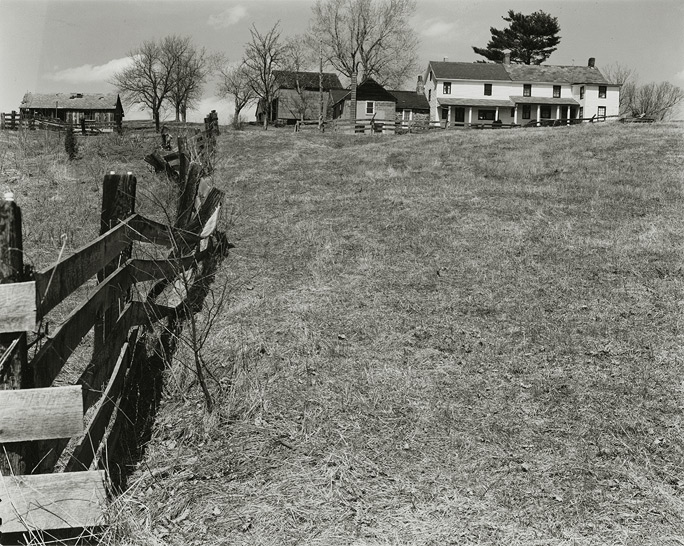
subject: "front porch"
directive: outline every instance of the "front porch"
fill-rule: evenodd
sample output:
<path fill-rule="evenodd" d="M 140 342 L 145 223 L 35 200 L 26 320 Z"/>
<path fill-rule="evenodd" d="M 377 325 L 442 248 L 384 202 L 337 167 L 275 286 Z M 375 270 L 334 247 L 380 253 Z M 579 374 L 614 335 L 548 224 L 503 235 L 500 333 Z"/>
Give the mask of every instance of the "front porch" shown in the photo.
<path fill-rule="evenodd" d="M 439 121 L 448 127 L 469 127 L 492 124 L 515 125 L 535 124 L 540 125 L 559 124 L 569 124 L 579 118 L 579 105 L 574 99 L 566 98 L 524 97 L 512 96 L 507 99 L 492 99 L 442 98 L 438 99 L 436 111 L 432 121 Z"/>

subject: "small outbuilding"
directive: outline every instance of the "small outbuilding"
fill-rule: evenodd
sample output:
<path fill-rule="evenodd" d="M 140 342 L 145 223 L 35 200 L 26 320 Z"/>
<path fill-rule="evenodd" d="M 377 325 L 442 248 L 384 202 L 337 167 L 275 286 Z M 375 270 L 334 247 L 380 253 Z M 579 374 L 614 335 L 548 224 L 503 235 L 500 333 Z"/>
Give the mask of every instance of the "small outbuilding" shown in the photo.
<path fill-rule="evenodd" d="M 34 119 L 39 118 L 57 120 L 64 122 L 77 124 L 83 119 L 88 122 L 101 123 L 111 123 L 120 124 L 124 116 L 124 110 L 118 94 L 88 93 L 53 93 L 49 94 L 25 93 L 20 106 L 20 114 L 23 119 Z"/>
<path fill-rule="evenodd" d="M 356 93 L 357 108 L 356 115 L 356 119 L 360 120 L 364 119 L 391 120 L 395 120 L 396 112 L 397 98 L 390 92 L 372 78 L 369 77 L 357 86 Z M 351 90 L 348 89 L 344 90 L 331 92 L 331 102 L 333 102 L 333 119 L 349 119 L 350 114 Z"/>

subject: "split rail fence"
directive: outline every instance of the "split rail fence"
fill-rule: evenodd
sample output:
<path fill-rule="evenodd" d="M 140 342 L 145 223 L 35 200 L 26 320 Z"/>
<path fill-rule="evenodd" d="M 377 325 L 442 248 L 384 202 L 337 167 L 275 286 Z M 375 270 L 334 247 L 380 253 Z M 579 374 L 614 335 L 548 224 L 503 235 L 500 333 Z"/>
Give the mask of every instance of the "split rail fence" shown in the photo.
<path fill-rule="evenodd" d="M 83 120 L 82 122 L 71 124 L 60 119 L 36 117 L 27 118 L 23 117 L 14 110 L 10 113 L 0 113 L 0 130 L 46 130 L 58 132 L 65 132 L 70 125 L 78 132 L 85 134 L 94 134 L 109 133 L 121 130 L 121 126 L 114 121 L 105 121 Z"/>
<path fill-rule="evenodd" d="M 188 311 L 183 301 L 173 308 L 156 302 L 159 286 L 168 286 L 200 268 L 203 260 L 211 250 L 224 194 L 200 179 L 205 169 L 189 150 L 192 139 L 178 138 L 177 164 L 164 166 L 178 185 L 178 205 L 174 225 L 161 224 L 135 212 L 137 181 L 135 175 L 110 173 L 104 177 L 100 236 L 52 266 L 33 272 L 23 264 L 21 209 L 13 200 L 0 201 L 0 409 L 0 472 L 0 533 L 46 534 L 100 526 L 107 493 L 106 485 L 108 458 L 128 423 L 126 394 L 134 393 L 146 380 L 132 355 L 140 330 L 166 317 L 181 320 Z M 55 386 L 54 382 L 81 341 L 93 330 L 93 358 L 73 385 Z M 99 282 L 56 328 L 48 333 L 44 325 L 49 313 L 94 276 Z M 163 259 L 135 258 L 150 255 L 150 243 L 170 249 Z M 146 281 L 154 285 L 145 298 L 133 295 L 132 287 Z M 28 331 L 38 344 L 34 357 L 28 359 Z M 203 136 L 207 144 L 213 142 L 215 133 Z"/>
<path fill-rule="evenodd" d="M 490 122 L 479 121 L 475 123 L 457 122 L 450 122 L 446 120 L 406 120 L 358 119 L 354 121 L 338 119 L 324 122 L 325 130 L 347 134 L 394 134 L 419 133 L 433 130 L 464 129 L 507 129 L 537 127 L 560 127 L 585 123 L 595 123 L 607 121 L 618 116 L 595 116 L 591 118 L 569 118 L 533 120 L 520 124 L 506 124 L 494 121 Z M 306 130 L 319 130 L 319 122 L 314 120 L 309 121 L 305 120 L 296 122 L 295 132 Z"/>

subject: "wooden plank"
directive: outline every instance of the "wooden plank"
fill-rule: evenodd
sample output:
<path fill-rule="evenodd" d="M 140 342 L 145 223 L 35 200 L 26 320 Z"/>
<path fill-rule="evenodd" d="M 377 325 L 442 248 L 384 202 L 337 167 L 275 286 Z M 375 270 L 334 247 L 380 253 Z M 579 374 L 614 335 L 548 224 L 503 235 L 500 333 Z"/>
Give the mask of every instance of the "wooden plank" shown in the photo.
<path fill-rule="evenodd" d="M 116 400 L 120 396 L 124 381 L 125 375 L 130 363 L 135 345 L 136 339 L 135 335 L 124 344 L 120 351 L 109 382 L 101 398 L 101 402 L 87 428 L 84 436 L 74 449 L 72 455 L 65 468 L 66 473 L 78 470 L 87 470 L 94 459 L 112 415 Z"/>
<path fill-rule="evenodd" d="M 163 279 L 172 280 L 182 272 L 193 266 L 198 258 L 193 254 L 178 258 L 161 259 L 155 260 L 135 259 L 130 262 L 130 271 L 136 282 L 140 282 Z"/>
<path fill-rule="evenodd" d="M 39 313 L 39 318 L 43 316 L 84 283 L 95 275 L 122 252 L 131 241 L 129 224 L 136 215 L 131 215 L 122 222 L 106 232 L 88 244 L 77 250 L 74 254 L 35 274 Z"/>
<path fill-rule="evenodd" d="M 75 309 L 41 348 L 37 354 L 28 366 L 32 374 L 35 387 L 46 387 L 50 386 L 68 358 L 78 345 L 87 332 L 93 327 L 97 315 L 103 312 L 117 301 L 109 297 L 110 292 L 120 293 L 130 286 L 132 279 L 126 266 L 115 271 L 99 284 L 87 301 Z"/>
<path fill-rule="evenodd" d="M 82 388 L 77 386 L 59 387 L 0 391 L 0 443 L 62 438 L 69 438 L 81 433 L 83 429 L 83 409 Z"/>
<path fill-rule="evenodd" d="M 224 193 L 216 188 L 212 188 L 209 192 L 198 212 L 187 227 L 188 231 L 199 234 L 205 225 L 213 215 L 216 209 L 220 207 L 224 196 Z"/>
<path fill-rule="evenodd" d="M 20 533 L 30 531 L 94 527 L 103 524 L 102 511 L 106 499 L 104 471 L 94 471 L 33 475 L 3 476 L 0 481 L 0 517 L 2 522 L 0 529 L 2 533 Z"/>
<path fill-rule="evenodd" d="M 0 284 L 0 333 L 23 332 L 35 330 L 36 318 L 36 283 L 34 281 L 8 284 Z"/>
<path fill-rule="evenodd" d="M 177 242 L 182 240 L 186 241 L 199 242 L 199 237 L 194 233 L 188 230 L 180 230 L 141 216 L 137 216 L 130 221 L 131 233 L 131 237 L 137 241 L 157 244 L 172 248 Z"/>

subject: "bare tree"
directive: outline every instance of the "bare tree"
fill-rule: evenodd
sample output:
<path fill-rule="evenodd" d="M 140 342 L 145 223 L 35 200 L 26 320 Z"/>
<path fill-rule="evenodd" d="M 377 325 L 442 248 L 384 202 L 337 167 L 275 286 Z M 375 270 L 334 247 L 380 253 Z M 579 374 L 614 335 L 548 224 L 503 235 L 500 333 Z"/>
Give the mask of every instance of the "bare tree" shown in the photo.
<path fill-rule="evenodd" d="M 264 115 L 263 126 L 267 129 L 278 88 L 277 82 L 273 72 L 282 66 L 284 54 L 284 46 L 280 40 L 279 22 L 268 31 L 262 35 L 254 24 L 250 30 L 251 40 L 246 45 L 243 63 L 247 70 L 249 85 L 256 97 L 258 97 L 263 108 Z"/>
<path fill-rule="evenodd" d="M 684 91 L 680 88 L 668 82 L 662 82 L 660 83 L 651 83 L 636 87 L 631 102 L 630 107 L 632 115 L 652 118 L 658 121 L 663 121 L 671 118 L 674 113 L 674 108 L 684 100 Z"/>
<path fill-rule="evenodd" d="M 628 67 L 619 63 L 615 63 L 606 67 L 602 67 L 602 72 L 611 83 L 620 85 L 619 110 L 619 115 L 631 115 L 630 106 L 633 100 L 637 77 L 634 69 Z"/>
<path fill-rule="evenodd" d="M 144 108 L 151 109 L 157 133 L 160 128 L 160 111 L 173 86 L 174 71 L 180 59 L 172 53 L 176 50 L 173 46 L 175 37 L 170 36 L 158 41 L 154 40 L 144 41 L 142 45 L 130 52 L 131 64 L 113 76 L 111 83 L 116 86 L 120 94 L 129 102 L 133 104 L 140 104 Z"/>
<path fill-rule="evenodd" d="M 337 71 L 350 78 L 353 73 L 357 73 L 360 78 L 372 77 L 382 84 L 398 88 L 416 64 L 417 36 L 410 23 L 410 19 L 416 8 L 415 0 L 318 0 L 313 8 L 312 29 L 310 39 L 316 46 L 321 42 L 324 56 Z"/>
<path fill-rule="evenodd" d="M 222 60 L 217 67 L 219 78 L 217 89 L 218 97 L 225 98 L 231 97 L 234 101 L 234 113 L 232 124 L 234 128 L 239 128 L 240 124 L 240 112 L 257 98 L 250 84 L 250 78 L 246 66 L 242 63 L 235 65 Z"/>
<path fill-rule="evenodd" d="M 201 98 L 203 87 L 206 82 L 210 72 L 210 57 L 207 53 L 205 48 L 197 49 L 189 37 L 170 36 L 166 45 L 169 49 L 167 54 L 178 59 L 172 70 L 172 85 L 168 95 L 170 103 L 174 106 L 176 121 L 186 121 L 187 110 L 195 105 Z"/>

